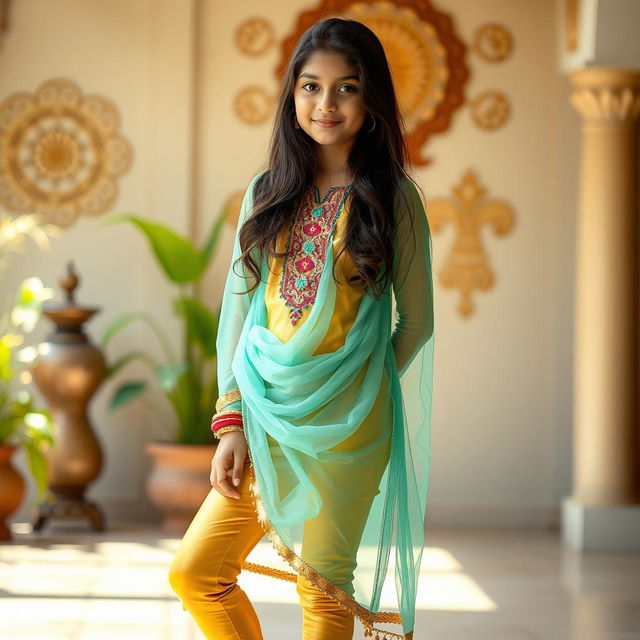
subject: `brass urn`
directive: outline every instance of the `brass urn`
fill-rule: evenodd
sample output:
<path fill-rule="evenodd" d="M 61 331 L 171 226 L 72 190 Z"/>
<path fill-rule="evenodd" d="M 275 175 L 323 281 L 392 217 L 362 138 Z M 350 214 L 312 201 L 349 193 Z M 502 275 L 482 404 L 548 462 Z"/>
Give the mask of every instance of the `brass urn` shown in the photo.
<path fill-rule="evenodd" d="M 34 381 L 46 399 L 57 429 L 55 446 L 51 447 L 47 454 L 49 473 L 49 495 L 37 508 L 33 527 L 34 531 L 40 530 L 49 518 L 87 518 L 94 529 L 100 531 L 105 529 L 104 516 L 98 505 L 85 499 L 86 488 L 100 475 L 103 464 L 102 450 L 90 422 L 87 411 L 91 399 L 105 377 L 106 363 L 102 352 L 92 344 L 82 327 L 100 308 L 79 307 L 74 301 L 74 291 L 80 282 L 72 263 L 68 263 L 68 275 L 58 281 L 66 293 L 66 302 L 45 304 L 43 314 L 55 324 L 55 330 L 38 348 L 38 355 L 32 367 Z"/>

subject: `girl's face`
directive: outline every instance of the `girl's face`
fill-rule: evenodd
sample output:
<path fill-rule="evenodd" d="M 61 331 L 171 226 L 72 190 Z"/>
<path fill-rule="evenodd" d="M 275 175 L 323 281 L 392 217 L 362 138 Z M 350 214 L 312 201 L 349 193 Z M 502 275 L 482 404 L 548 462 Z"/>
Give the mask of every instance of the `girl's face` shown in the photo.
<path fill-rule="evenodd" d="M 367 114 L 362 98 L 361 86 L 356 73 L 346 62 L 342 54 L 319 50 L 312 54 L 302 68 L 294 86 L 294 97 L 296 116 L 302 130 L 320 145 L 340 145 L 351 144 L 364 122 Z M 331 121 L 328 125 L 323 126 L 323 120 Z"/>

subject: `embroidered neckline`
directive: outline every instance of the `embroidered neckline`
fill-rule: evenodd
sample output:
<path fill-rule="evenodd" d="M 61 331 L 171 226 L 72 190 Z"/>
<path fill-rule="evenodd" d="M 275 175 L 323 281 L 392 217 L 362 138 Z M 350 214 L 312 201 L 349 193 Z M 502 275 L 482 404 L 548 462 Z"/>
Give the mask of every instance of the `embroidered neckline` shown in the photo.
<path fill-rule="evenodd" d="M 334 186 L 330 187 L 322 200 L 321 198 L 319 189 L 315 184 L 311 185 L 314 191 L 315 202 L 318 204 L 323 204 L 328 199 L 330 195 L 334 190 L 345 189 L 352 187 L 353 183 L 339 186 Z"/>
<path fill-rule="evenodd" d="M 290 228 L 286 246 L 287 255 L 283 258 L 282 271 L 278 294 L 289 308 L 289 318 L 292 325 L 296 324 L 301 317 L 304 309 L 309 309 L 315 301 L 320 279 L 326 259 L 328 243 L 332 241 L 336 223 L 345 202 L 350 185 L 331 187 L 325 197 L 320 201 L 317 186 L 312 184 L 314 193 L 307 192 L 304 197 L 293 223 Z"/>

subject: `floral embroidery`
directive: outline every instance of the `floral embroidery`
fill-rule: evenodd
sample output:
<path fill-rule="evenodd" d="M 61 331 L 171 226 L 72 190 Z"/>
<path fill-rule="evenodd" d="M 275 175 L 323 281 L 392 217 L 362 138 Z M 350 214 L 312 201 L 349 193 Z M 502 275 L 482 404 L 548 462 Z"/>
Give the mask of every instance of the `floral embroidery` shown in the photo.
<path fill-rule="evenodd" d="M 324 199 L 320 202 L 319 190 L 314 185 L 304 198 L 290 232 L 287 247 L 288 254 L 284 260 L 280 285 L 280 297 L 284 299 L 286 306 L 290 307 L 289 314 L 291 323 L 295 325 L 301 317 L 304 309 L 308 309 L 315 301 L 319 283 L 326 257 L 328 244 L 332 238 L 336 223 L 351 185 L 330 188 Z"/>

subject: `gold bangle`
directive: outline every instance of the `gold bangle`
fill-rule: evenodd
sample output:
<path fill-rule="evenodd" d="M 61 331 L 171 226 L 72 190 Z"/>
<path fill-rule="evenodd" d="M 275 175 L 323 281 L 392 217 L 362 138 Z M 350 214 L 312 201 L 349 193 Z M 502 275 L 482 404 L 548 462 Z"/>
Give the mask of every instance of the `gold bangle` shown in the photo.
<path fill-rule="evenodd" d="M 228 426 L 222 427 L 213 433 L 215 438 L 221 439 L 219 437 L 225 433 L 239 431 L 244 431 L 243 427 L 239 425 L 226 425 Z"/>
<path fill-rule="evenodd" d="M 215 408 L 217 412 L 230 403 L 241 399 L 241 395 L 239 389 L 236 388 L 229 391 L 220 396 L 216 402 Z"/>
<path fill-rule="evenodd" d="M 222 410 L 217 412 L 212 416 L 211 423 L 219 417 L 224 415 L 235 414 L 240 414 L 241 416 L 241 411 L 238 409 L 224 409 Z"/>

